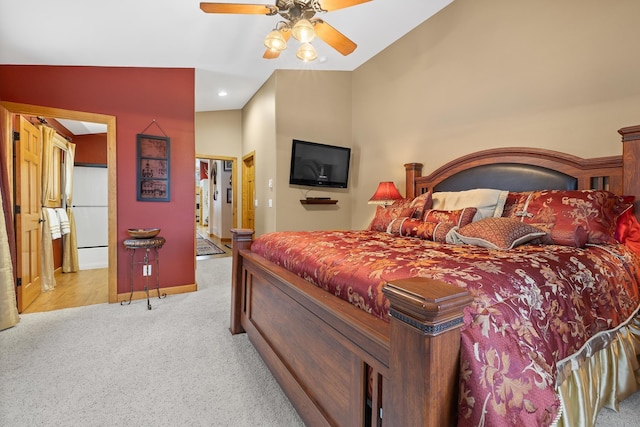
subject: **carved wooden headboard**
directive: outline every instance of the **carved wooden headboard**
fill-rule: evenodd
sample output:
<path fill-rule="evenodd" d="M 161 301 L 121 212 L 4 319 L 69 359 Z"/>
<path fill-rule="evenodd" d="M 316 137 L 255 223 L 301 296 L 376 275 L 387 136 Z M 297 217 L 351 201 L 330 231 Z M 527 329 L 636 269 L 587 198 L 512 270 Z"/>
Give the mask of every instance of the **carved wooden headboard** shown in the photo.
<path fill-rule="evenodd" d="M 495 188 L 513 191 L 522 191 L 538 189 L 604 189 L 619 194 L 623 194 L 623 163 L 622 156 L 616 156 L 585 159 L 552 150 L 514 147 L 484 150 L 461 157 L 448 163 L 426 176 L 421 176 L 422 164 L 414 163 L 406 164 L 406 193 L 409 198 L 428 191 L 454 191 L 473 188 Z"/>

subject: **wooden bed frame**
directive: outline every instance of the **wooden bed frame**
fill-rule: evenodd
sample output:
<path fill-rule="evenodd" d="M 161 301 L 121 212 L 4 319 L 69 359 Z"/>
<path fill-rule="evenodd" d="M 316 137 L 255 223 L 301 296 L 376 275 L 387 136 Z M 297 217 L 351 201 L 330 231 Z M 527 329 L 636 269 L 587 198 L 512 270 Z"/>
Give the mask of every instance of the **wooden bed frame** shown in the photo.
<path fill-rule="evenodd" d="M 456 418 L 459 351 L 463 308 L 472 301 L 465 291 L 445 283 L 423 278 L 412 278 L 391 282 L 385 286 L 384 292 L 390 303 L 391 320 L 387 323 L 336 297 L 250 251 L 253 230 L 233 229 L 233 262 L 230 330 L 234 335 L 245 331 L 305 423 L 310 426 L 378 426 L 383 411 L 384 425 L 403 426 L 443 426 L 455 424 Z M 576 177 L 579 189 L 604 188 L 618 194 L 634 195 L 640 200 L 640 182 L 635 167 L 640 156 L 640 125 L 619 130 L 623 138 L 623 156 L 583 159 L 549 150 L 514 148 L 492 149 L 466 156 L 451 162 L 425 177 L 421 176 L 421 163 L 406 164 L 406 196 L 412 197 L 431 189 L 450 176 L 473 167 L 498 163 L 535 164 Z"/>

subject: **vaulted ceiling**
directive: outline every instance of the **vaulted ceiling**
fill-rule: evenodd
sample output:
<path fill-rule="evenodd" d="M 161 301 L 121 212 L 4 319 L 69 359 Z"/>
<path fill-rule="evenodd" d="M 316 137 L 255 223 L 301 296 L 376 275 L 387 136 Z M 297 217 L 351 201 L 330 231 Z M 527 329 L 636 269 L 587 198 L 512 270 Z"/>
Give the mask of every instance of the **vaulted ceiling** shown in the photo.
<path fill-rule="evenodd" d="M 313 42 L 320 58 L 312 62 L 303 62 L 295 57 L 295 48 L 288 48 L 276 59 L 263 59 L 265 36 L 282 20 L 280 16 L 221 14 L 204 13 L 196 0 L 14 0 L 0 2 L 0 64 L 195 68 L 195 111 L 208 111 L 240 109 L 276 69 L 297 69 L 352 71 L 446 6 L 454 0 L 377 0 L 317 15 L 357 44 L 355 51 L 346 57 L 319 40 Z M 221 3 L 275 4 L 275 0 L 220 0 Z M 217 95 L 224 90 L 226 96 Z"/>

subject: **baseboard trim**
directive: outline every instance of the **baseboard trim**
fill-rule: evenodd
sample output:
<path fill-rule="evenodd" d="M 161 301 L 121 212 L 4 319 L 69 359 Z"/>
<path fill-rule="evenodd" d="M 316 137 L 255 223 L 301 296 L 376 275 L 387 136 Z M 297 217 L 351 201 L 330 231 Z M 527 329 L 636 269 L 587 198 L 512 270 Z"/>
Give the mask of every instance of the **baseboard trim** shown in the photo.
<path fill-rule="evenodd" d="M 197 291 L 197 284 L 187 284 L 189 285 L 184 285 L 172 287 L 160 287 L 160 294 L 172 295 Z M 133 295 L 130 299 L 135 300 L 146 299 L 147 296 L 144 290 L 140 290 L 136 291 L 134 289 Z M 117 302 L 128 301 L 131 294 L 129 291 L 125 293 L 118 293 L 117 298 Z M 151 288 L 149 291 L 149 298 L 158 298 L 157 292 L 155 288 Z"/>

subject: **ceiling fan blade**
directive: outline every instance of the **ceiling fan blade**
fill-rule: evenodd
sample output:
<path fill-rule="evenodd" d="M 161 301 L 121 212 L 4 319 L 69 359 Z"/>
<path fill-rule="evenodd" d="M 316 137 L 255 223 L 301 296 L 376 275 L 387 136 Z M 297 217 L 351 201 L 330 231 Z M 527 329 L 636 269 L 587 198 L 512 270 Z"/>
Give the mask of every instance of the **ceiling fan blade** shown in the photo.
<path fill-rule="evenodd" d="M 322 20 L 314 20 L 314 29 L 317 36 L 344 56 L 348 55 L 356 49 L 357 45 L 333 27 Z"/>
<path fill-rule="evenodd" d="M 273 6 L 261 4 L 240 4 L 218 3 L 214 3 L 200 2 L 200 9 L 207 13 L 216 13 L 239 14 L 252 14 L 273 15 L 277 13 L 277 8 Z"/>
<path fill-rule="evenodd" d="M 264 55 L 263 53 L 263 58 L 266 59 L 274 59 L 278 58 L 281 52 L 282 51 L 277 51 L 269 49 L 266 49 Z"/>
<path fill-rule="evenodd" d="M 282 51 L 278 51 L 270 49 L 266 49 L 266 50 L 263 56 L 264 59 L 273 59 L 278 58 L 281 52 Z M 284 39 L 288 42 L 292 32 L 285 28 L 279 30 L 282 35 L 283 35 Z"/>
<path fill-rule="evenodd" d="M 323 10 L 327 11 L 331 11 L 349 7 L 357 5 L 371 1 L 372 0 L 320 0 L 320 6 Z"/>

